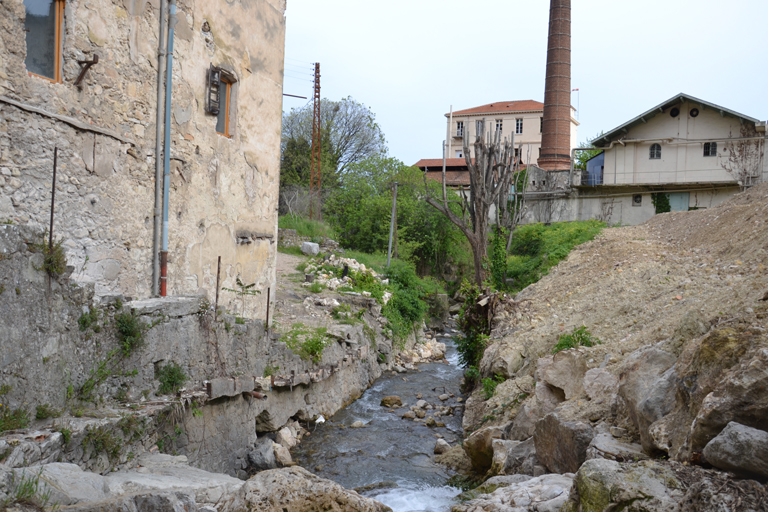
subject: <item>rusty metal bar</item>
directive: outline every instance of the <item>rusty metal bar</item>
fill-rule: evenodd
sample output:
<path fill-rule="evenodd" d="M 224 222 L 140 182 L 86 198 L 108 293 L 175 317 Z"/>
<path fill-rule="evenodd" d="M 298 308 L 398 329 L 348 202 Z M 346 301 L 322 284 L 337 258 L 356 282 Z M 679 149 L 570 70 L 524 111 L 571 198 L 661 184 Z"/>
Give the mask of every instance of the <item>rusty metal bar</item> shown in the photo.
<path fill-rule="evenodd" d="M 214 321 L 217 321 L 218 308 L 219 298 L 220 276 L 221 264 L 221 256 L 218 256 L 217 273 L 216 289 L 215 300 Z"/>
<path fill-rule="evenodd" d="M 267 293 L 267 303 L 266 316 L 265 329 L 268 333 L 269 329 L 269 323 L 270 303 L 270 296 L 271 288 L 268 288 Z"/>
<path fill-rule="evenodd" d="M 54 217 L 55 195 L 56 185 L 57 165 L 58 149 L 59 148 L 55 147 L 54 152 L 53 174 L 52 183 L 52 189 L 51 208 L 50 217 L 49 240 L 49 254 L 52 254 L 53 250 L 53 233 Z"/>
<path fill-rule="evenodd" d="M 84 60 L 78 60 L 78 62 L 82 67 L 80 72 L 77 78 L 74 83 L 74 86 L 79 86 L 84 78 L 86 73 L 90 68 L 90 67 L 99 62 L 99 54 L 94 54 L 92 61 Z"/>

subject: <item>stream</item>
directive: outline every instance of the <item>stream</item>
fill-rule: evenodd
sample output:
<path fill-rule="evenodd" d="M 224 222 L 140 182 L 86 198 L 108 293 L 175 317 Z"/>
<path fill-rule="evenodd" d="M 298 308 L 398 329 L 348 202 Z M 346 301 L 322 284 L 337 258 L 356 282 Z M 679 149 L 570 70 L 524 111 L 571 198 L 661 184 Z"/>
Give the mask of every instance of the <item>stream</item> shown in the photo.
<path fill-rule="evenodd" d="M 319 476 L 330 479 L 349 489 L 354 489 L 387 505 L 395 512 L 447 512 L 460 490 L 445 484 L 453 472 L 434 462 L 434 448 L 439 434 L 452 446 L 462 439 L 461 415 L 464 408 L 456 410 L 453 415 L 442 416 L 436 421 L 445 423 L 445 427 L 427 427 L 423 423 L 399 417 L 418 401 L 417 395 L 433 406 L 455 406 L 460 395 L 459 387 L 462 371 L 458 364 L 458 356 L 452 338 L 444 337 L 438 340 L 445 343 L 447 363 L 423 363 L 415 370 L 393 375 L 388 371 L 355 402 L 318 426 L 314 432 L 303 440 L 294 454 L 296 462 Z M 382 398 L 391 395 L 400 396 L 404 405 L 391 412 L 380 404 Z M 456 395 L 443 403 L 437 398 L 444 393 Z M 366 424 L 363 428 L 349 428 L 357 420 Z M 427 410 L 427 418 L 434 411 Z"/>

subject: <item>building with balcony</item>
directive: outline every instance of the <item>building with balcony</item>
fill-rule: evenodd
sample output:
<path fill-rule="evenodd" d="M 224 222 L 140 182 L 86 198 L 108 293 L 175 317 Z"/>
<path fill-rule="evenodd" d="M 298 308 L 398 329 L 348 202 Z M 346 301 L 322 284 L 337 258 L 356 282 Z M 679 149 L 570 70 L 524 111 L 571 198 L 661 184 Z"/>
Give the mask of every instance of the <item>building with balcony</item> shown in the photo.
<path fill-rule="evenodd" d="M 522 164 L 535 163 L 540 155 L 542 136 L 542 124 L 544 104 L 533 100 L 520 100 L 516 101 L 497 102 L 445 114 L 447 119 L 450 136 L 446 144 L 446 158 L 463 158 L 463 139 L 465 132 L 469 137 L 470 149 L 480 128 L 481 120 L 485 119 L 485 133 L 500 131 L 502 138 L 513 139 Z M 576 147 L 578 121 L 571 115 L 571 148 Z M 576 112 L 572 107 L 572 114 Z"/>

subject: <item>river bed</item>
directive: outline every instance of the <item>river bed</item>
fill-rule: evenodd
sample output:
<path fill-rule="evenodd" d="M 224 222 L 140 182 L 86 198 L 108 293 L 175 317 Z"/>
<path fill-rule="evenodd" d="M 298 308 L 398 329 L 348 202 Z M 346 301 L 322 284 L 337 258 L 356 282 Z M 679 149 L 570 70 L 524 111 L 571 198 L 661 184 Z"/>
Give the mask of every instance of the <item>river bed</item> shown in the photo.
<path fill-rule="evenodd" d="M 354 489 L 377 487 L 360 493 L 374 498 L 392 508 L 394 512 L 444 512 L 449 510 L 460 490 L 446 485 L 446 481 L 455 473 L 434 462 L 434 447 L 439 435 L 452 445 L 462 440 L 461 407 L 451 415 L 438 417 L 436 421 L 445 423 L 445 427 L 427 427 L 421 422 L 400 418 L 420 397 L 433 406 L 456 406 L 462 372 L 458 365 L 458 358 L 452 338 L 440 338 L 446 345 L 447 363 L 421 363 L 416 370 L 398 374 L 386 373 L 355 402 L 318 426 L 312 434 L 304 439 L 293 455 L 296 462 L 319 476 L 333 480 L 347 488 Z M 391 412 L 380 404 L 382 398 L 391 395 L 400 396 L 404 405 Z M 455 396 L 443 402 L 437 397 L 448 393 Z M 355 421 L 361 421 L 366 425 L 361 428 L 350 428 Z M 427 410 L 427 418 L 434 410 Z"/>

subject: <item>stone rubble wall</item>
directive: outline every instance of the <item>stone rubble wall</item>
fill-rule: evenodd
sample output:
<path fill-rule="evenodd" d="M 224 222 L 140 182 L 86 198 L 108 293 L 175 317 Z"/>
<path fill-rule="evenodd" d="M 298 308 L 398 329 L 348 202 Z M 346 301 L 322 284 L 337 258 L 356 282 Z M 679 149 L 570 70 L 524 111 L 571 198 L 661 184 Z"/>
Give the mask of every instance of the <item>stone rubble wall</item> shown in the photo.
<path fill-rule="evenodd" d="M 155 143 L 159 1 L 155 0 L 76 0 L 65 2 L 63 48 L 63 84 L 28 74 L 26 67 L 25 7 L 22 0 L 0 2 L 0 218 L 42 231 L 48 226 L 54 147 L 58 147 L 58 163 L 55 234 L 63 240 L 74 283 L 92 285 L 96 297 L 114 295 L 141 298 L 151 295 L 154 203 Z M 174 44 L 168 273 L 168 295 L 210 294 L 216 283 L 217 257 L 222 256 L 222 285 L 234 289 L 236 277 L 264 292 L 275 284 L 276 233 L 285 20 L 285 0 L 233 2 L 226 0 L 179 0 Z M 216 117 L 205 112 L 207 74 L 210 64 L 227 69 L 238 81 L 232 86 L 231 138 L 216 133 Z M 221 300 L 230 311 L 265 319 L 267 293 L 253 298 L 244 313 L 235 297 L 225 295 Z M 80 88 L 72 85 L 80 70 L 79 60 L 89 60 L 98 53 L 100 60 L 86 74 Z"/>

